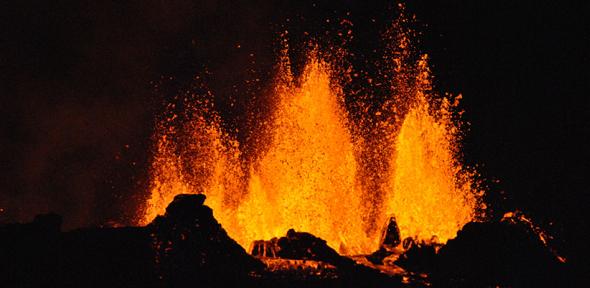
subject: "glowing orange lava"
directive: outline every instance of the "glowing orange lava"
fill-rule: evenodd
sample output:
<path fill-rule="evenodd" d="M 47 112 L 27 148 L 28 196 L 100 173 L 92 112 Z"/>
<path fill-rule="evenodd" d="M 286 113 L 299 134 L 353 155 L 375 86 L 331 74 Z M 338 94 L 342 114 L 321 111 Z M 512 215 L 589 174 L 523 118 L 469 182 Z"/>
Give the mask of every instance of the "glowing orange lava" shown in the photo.
<path fill-rule="evenodd" d="M 471 175 L 465 171 L 457 159 L 457 129 L 452 120 L 450 111 L 451 105 L 446 98 L 435 108 L 429 103 L 430 77 L 425 55 L 418 61 L 415 86 L 412 90 L 415 94 L 395 140 L 395 152 L 392 156 L 390 165 L 391 169 L 387 200 L 387 213 L 395 215 L 402 238 L 411 237 L 420 241 L 446 243 L 447 239 L 454 238 L 461 227 L 475 218 L 478 205 L 477 193 L 474 188 Z"/>
<path fill-rule="evenodd" d="M 287 73 L 276 89 L 278 103 L 271 128 L 272 132 L 272 143 L 252 169 L 248 197 L 238 211 L 248 239 L 267 239 L 280 235 L 284 235 L 289 228 L 309 232 L 326 240 L 328 244 L 344 253 L 354 253 L 367 252 L 375 248 L 377 237 L 369 237 L 364 231 L 361 208 L 361 190 L 356 183 L 357 165 L 346 112 L 343 108 L 343 96 L 341 90 L 330 79 L 330 66 L 313 55 L 308 60 L 299 87 L 290 80 L 288 67 L 283 70 Z"/>
<path fill-rule="evenodd" d="M 269 139 L 257 147 L 260 153 L 241 163 L 240 144 L 221 129 L 221 119 L 214 111 L 210 101 L 188 97 L 184 102 L 189 111 L 180 121 L 175 113 L 159 123 L 151 173 L 151 197 L 141 218 L 144 225 L 163 212 L 167 204 L 179 193 L 203 193 L 207 195 L 206 205 L 212 208 L 215 216 L 231 237 L 247 249 L 253 241 L 284 235 L 289 228 L 311 233 L 326 240 L 329 245 L 344 254 L 370 253 L 378 248 L 381 232 L 376 227 L 382 227 L 390 216 L 396 217 L 402 238 L 411 237 L 420 241 L 444 243 L 455 236 L 459 228 L 477 217 L 479 193 L 474 187 L 471 174 L 466 172 L 458 159 L 458 128 L 453 120 L 449 100 L 434 101 L 426 56 L 421 57 L 416 64 L 411 62 L 408 34 L 398 30 L 395 38 L 399 52 L 391 60 L 388 78 L 392 80 L 391 100 L 384 103 L 383 113 L 393 115 L 374 127 L 385 127 L 384 133 L 366 134 L 384 139 L 371 139 L 371 157 L 362 154 L 367 152 L 361 136 L 352 134 L 358 124 L 352 122 L 344 105 L 344 94 L 335 74 L 338 69 L 314 52 L 309 53 L 302 75 L 295 82 L 285 51 L 279 63 L 273 87 L 274 112 L 260 139 Z M 360 165 L 360 159 L 385 159 L 388 165 Z M 374 179 L 380 183 L 372 185 L 363 183 Z M 372 173 L 379 177 L 366 177 Z"/>
<path fill-rule="evenodd" d="M 184 193 L 203 193 L 207 195 L 207 204 L 214 210 L 215 216 L 224 226 L 234 223 L 235 216 L 233 212 L 242 194 L 241 189 L 242 173 L 239 160 L 240 155 L 239 143 L 223 132 L 219 125 L 220 118 L 212 109 L 211 101 L 201 99 L 185 98 L 185 103 L 187 107 L 186 115 L 178 115 L 170 112 L 167 118 L 161 120 L 157 128 L 156 143 L 151 170 L 151 195 L 146 206 L 145 214 L 139 222 L 146 224 L 153 220 L 156 216 L 163 213 L 168 205 L 176 195 Z M 183 116 L 184 122 L 178 125 L 173 124 Z"/>

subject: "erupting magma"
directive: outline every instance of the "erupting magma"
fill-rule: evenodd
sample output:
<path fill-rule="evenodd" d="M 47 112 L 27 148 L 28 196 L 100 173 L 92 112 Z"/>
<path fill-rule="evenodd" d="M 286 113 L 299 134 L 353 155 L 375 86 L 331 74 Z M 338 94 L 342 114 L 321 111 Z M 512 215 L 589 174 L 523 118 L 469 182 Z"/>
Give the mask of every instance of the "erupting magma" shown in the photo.
<path fill-rule="evenodd" d="M 345 96 L 333 64 L 311 51 L 299 80 L 295 81 L 287 56 L 281 57 L 273 84 L 273 113 L 262 133 L 267 133 L 257 155 L 245 162 L 240 151 L 240 143 L 224 132 L 220 125 L 221 119 L 208 100 L 184 100 L 187 107 L 183 117 L 173 113 L 158 125 L 155 148 L 151 171 L 151 195 L 141 221 L 146 224 L 163 211 L 175 195 L 182 193 L 203 193 L 207 195 L 206 205 L 212 208 L 215 216 L 230 236 L 247 249 L 252 241 L 282 236 L 291 228 L 311 233 L 326 240 L 329 245 L 344 254 L 370 253 L 378 248 L 382 228 L 391 215 L 396 218 L 402 238 L 411 237 L 418 241 L 446 243 L 465 224 L 477 217 L 479 197 L 471 176 L 458 160 L 458 127 L 452 120 L 451 103 L 446 99 L 435 100 L 431 93 L 430 75 L 425 55 L 415 63 L 405 63 L 410 69 L 392 69 L 390 79 L 400 79 L 400 72 L 410 87 L 395 90 L 408 95 L 392 95 L 390 103 L 406 105 L 404 113 L 387 118 L 381 127 L 386 127 L 386 137 L 371 147 L 387 164 L 369 170 L 359 164 L 367 149 L 361 136 L 353 134 L 355 125 L 360 125 L 351 119 L 344 104 Z M 375 178 L 383 179 L 379 185 L 361 185 L 363 181 Z M 379 173 L 380 177 L 365 177 L 368 173 Z M 401 59 L 391 59 L 397 66 Z M 371 187 L 380 191 L 366 191 Z"/>

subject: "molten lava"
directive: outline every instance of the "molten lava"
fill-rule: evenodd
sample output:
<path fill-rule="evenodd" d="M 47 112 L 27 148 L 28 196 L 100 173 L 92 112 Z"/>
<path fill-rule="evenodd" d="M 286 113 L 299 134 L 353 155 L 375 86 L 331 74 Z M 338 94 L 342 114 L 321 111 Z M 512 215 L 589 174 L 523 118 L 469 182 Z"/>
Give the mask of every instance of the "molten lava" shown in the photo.
<path fill-rule="evenodd" d="M 181 115 L 169 111 L 167 117 L 158 123 L 155 148 L 151 170 L 151 196 L 146 206 L 145 214 L 140 222 L 146 224 L 153 220 L 156 216 L 163 213 L 168 205 L 176 195 L 183 193 L 205 193 L 208 198 L 207 204 L 215 211 L 215 216 L 221 223 L 230 224 L 235 218 L 233 211 L 239 201 L 242 176 L 239 159 L 240 155 L 239 143 L 223 132 L 219 125 L 219 116 L 213 111 L 210 99 L 194 99 L 196 95 L 189 95 L 184 100 L 187 111 Z M 169 110 L 176 107 L 171 104 Z"/>
<path fill-rule="evenodd" d="M 269 147 L 254 165 L 250 179 L 248 197 L 238 210 L 249 239 L 266 239 L 283 234 L 290 228 L 300 231 L 306 231 L 324 239 L 333 247 L 347 253 L 367 252 L 375 248 L 377 237 L 372 238 L 364 232 L 361 196 L 362 192 L 356 183 L 357 164 L 346 112 L 343 108 L 343 95 L 341 89 L 330 80 L 330 65 L 312 54 L 304 70 L 300 85 L 295 85 L 290 76 L 289 68 L 281 69 L 285 74 L 277 85 L 277 106 L 271 127 L 272 135 Z"/>
<path fill-rule="evenodd" d="M 141 222 L 147 223 L 163 212 L 167 204 L 179 193 L 203 193 L 207 195 L 206 205 L 212 208 L 215 216 L 233 239 L 247 249 L 253 241 L 284 235 L 288 229 L 309 232 L 327 241 L 328 245 L 344 254 L 370 253 L 378 248 L 381 234 L 379 230 L 392 215 L 396 218 L 402 238 L 411 237 L 419 241 L 444 243 L 455 235 L 462 226 L 478 217 L 480 192 L 475 189 L 472 174 L 465 171 L 458 159 L 458 128 L 452 117 L 452 106 L 446 98 L 437 102 L 431 91 L 430 74 L 425 55 L 415 63 L 411 62 L 407 33 L 397 31 L 398 53 L 391 60 L 388 79 L 393 79 L 391 95 L 381 111 L 392 116 L 372 128 L 352 129 L 360 124 L 351 120 L 344 106 L 344 93 L 336 71 L 343 71 L 314 52 L 310 53 L 300 78 L 295 80 L 285 51 L 277 68 L 272 96 L 274 101 L 272 116 L 263 130 L 258 154 L 247 160 L 241 159 L 240 144 L 222 130 L 220 117 L 213 110 L 210 92 L 184 99 L 185 112 L 182 116 L 173 113 L 158 124 L 151 176 L 151 196 Z M 363 136 L 352 133 L 384 126 L 385 132 L 365 135 L 382 135 L 363 143 Z M 362 159 L 385 159 L 386 165 L 360 165 Z M 376 147 L 360 148 L 370 142 Z M 365 184 L 374 179 L 380 180 L 372 185 Z"/>
<path fill-rule="evenodd" d="M 450 105 L 447 99 L 443 99 L 439 107 L 433 107 L 429 102 L 430 78 L 425 55 L 418 61 L 416 81 L 412 103 L 402 123 L 394 144 L 395 153 L 391 156 L 390 170 L 389 194 L 386 198 L 388 213 L 396 216 L 402 238 L 411 237 L 419 241 L 446 243 L 447 239 L 454 238 L 461 227 L 475 218 L 478 205 L 477 195 L 471 175 L 463 169 L 457 158 L 457 129 L 451 118 Z"/>

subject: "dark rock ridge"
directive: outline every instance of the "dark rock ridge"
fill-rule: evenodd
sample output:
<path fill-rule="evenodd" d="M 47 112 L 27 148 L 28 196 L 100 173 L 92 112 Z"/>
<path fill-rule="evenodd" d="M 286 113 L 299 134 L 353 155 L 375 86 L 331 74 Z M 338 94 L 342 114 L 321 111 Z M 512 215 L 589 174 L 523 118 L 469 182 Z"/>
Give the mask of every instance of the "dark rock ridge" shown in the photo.
<path fill-rule="evenodd" d="M 448 241 L 446 245 L 440 247 L 424 244 L 414 244 L 404 254 L 400 255 L 395 264 L 413 273 L 427 273 L 435 287 L 578 287 L 575 277 L 569 273 L 569 267 L 559 261 L 543 243 L 532 229 L 523 223 L 503 221 L 494 222 L 472 222 L 465 225 L 458 233 L 457 237 Z"/>
<path fill-rule="evenodd" d="M 378 265 L 383 264 L 383 260 L 387 257 L 395 253 L 399 254 L 400 250 L 398 247 L 401 242 L 400 234 L 398 226 L 395 217 L 390 217 L 387 224 L 383 230 L 380 242 L 380 246 L 378 250 L 371 254 L 366 256 L 366 259 L 372 263 Z M 407 247 L 408 240 L 413 243 L 412 238 L 406 238 L 404 241 L 404 248 L 408 248 Z"/>
<path fill-rule="evenodd" d="M 153 261 L 154 254 L 151 245 L 148 231 L 144 228 L 94 228 L 82 229 L 66 232 L 60 232 L 61 218 L 56 214 L 38 215 L 32 223 L 24 224 L 10 224 L 0 228 L 0 286 L 5 287 L 117 287 L 136 285 L 147 287 L 155 287 L 158 282 L 157 276 L 154 272 Z"/>
<path fill-rule="evenodd" d="M 338 254 L 335 250 L 328 246 L 326 241 L 311 234 L 306 232 L 297 232 L 293 229 L 289 229 L 285 237 L 278 238 L 276 245 L 278 248 L 276 253 L 278 257 L 289 259 L 317 260 L 332 264 L 337 267 L 342 266 L 350 266 L 354 264 L 354 261 Z"/>
<path fill-rule="evenodd" d="M 427 271 L 431 271 L 436 268 L 437 260 L 437 256 L 436 249 L 440 247 L 439 245 L 434 245 L 422 243 L 414 243 L 409 245 L 408 249 L 402 254 L 399 257 L 394 263 L 408 271 L 419 272 Z"/>
<path fill-rule="evenodd" d="M 243 248 L 230 238 L 213 217 L 211 209 L 203 204 L 205 199 L 204 195 L 178 195 L 168 207 L 164 216 L 157 217 L 152 223 L 145 227 L 101 228 L 88 228 L 65 232 L 60 231 L 61 217 L 54 214 L 40 215 L 31 223 L 0 226 L 0 287 L 197 287 L 254 286 L 252 282 L 248 282 L 251 273 L 263 268 L 263 264 L 246 253 Z"/>
<path fill-rule="evenodd" d="M 229 237 L 227 233 L 215 219 L 212 210 L 203 204 L 206 196 L 199 194 L 195 195 L 179 195 L 168 205 L 165 216 L 158 216 L 147 228 L 151 233 L 155 248 L 157 268 L 163 278 L 174 287 L 198 283 L 207 287 L 216 286 L 238 285 L 243 283 L 251 272 L 261 271 L 264 267 L 262 263 L 249 255 L 239 244 Z"/>
<path fill-rule="evenodd" d="M 281 259 L 311 260 L 324 262 L 335 267 L 335 277 L 302 277 L 303 273 L 287 273 L 268 270 L 260 260 L 250 255 L 230 237 L 213 216 L 212 210 L 204 205 L 205 195 L 178 195 L 167 208 L 165 215 L 156 217 L 147 227 L 89 228 L 61 232 L 61 216 L 54 214 L 38 215 L 31 223 L 0 226 L 0 287 L 307 287 L 397 287 L 401 285 L 401 277 L 388 276 L 340 255 L 323 240 L 309 233 L 289 230 L 285 236 L 268 241 L 262 241 L 258 251 L 280 264 Z M 566 287 L 579 286 L 567 271 L 565 264 L 560 263 L 529 226 L 515 222 L 499 221 L 486 223 L 468 223 L 456 237 L 441 248 L 423 244 L 403 245 L 406 250 L 395 263 L 415 275 L 428 274 L 427 280 L 435 287 L 547 287 Z M 373 255 L 379 261 L 391 253 L 392 246 L 382 246 L 382 251 Z M 391 242 L 399 244 L 398 237 Z"/>
<path fill-rule="evenodd" d="M 401 277 L 387 276 L 374 269 L 358 264 L 350 258 L 338 254 L 335 250 L 328 246 L 326 241 L 307 232 L 298 232 L 293 229 L 289 229 L 284 237 L 274 238 L 269 241 L 257 241 L 259 246 L 258 251 L 255 244 L 253 254 L 262 256 L 262 251 L 266 255 L 272 255 L 276 258 L 300 260 L 308 260 L 319 261 L 333 265 L 336 269 L 337 278 L 333 279 L 326 279 L 322 286 L 337 287 L 399 287 L 401 282 Z M 302 284 L 293 284 L 288 287 L 300 287 Z"/>
<path fill-rule="evenodd" d="M 268 268 L 258 259 L 250 255 L 230 237 L 213 216 L 212 210 L 204 205 L 205 195 L 178 195 L 168 206 L 164 215 L 156 217 L 147 227 L 87 228 L 66 232 L 60 231 L 61 217 L 54 214 L 40 215 L 31 223 L 0 226 L 0 287 L 229 287 L 398 287 L 402 281 L 397 277 L 389 277 L 340 255 L 327 245 L 325 241 L 308 233 L 289 230 L 286 236 L 275 240 L 277 256 L 274 260 L 288 264 L 292 261 L 283 259 L 297 259 L 322 261 L 336 267 L 335 277 L 317 277 L 316 273 L 299 273 L 298 268 L 291 271 L 274 271 Z"/>
<path fill-rule="evenodd" d="M 440 249 L 434 273 L 437 282 L 451 285 L 457 287 L 507 286 L 514 287 L 571 287 L 576 286 L 571 277 L 566 277 L 566 266 L 560 262 L 541 241 L 537 235 L 526 225 L 501 221 L 481 223 L 472 222 L 464 226 L 455 239 L 450 240 Z"/>

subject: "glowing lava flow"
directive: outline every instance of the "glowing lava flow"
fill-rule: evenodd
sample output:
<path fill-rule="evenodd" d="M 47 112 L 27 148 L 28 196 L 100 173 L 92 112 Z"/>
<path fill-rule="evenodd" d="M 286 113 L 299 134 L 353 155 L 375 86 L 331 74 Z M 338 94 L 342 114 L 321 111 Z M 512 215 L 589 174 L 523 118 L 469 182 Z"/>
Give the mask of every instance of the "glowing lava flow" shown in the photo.
<path fill-rule="evenodd" d="M 378 114 L 393 115 L 383 121 L 384 132 L 366 135 L 382 135 L 370 140 L 370 157 L 352 141 L 363 137 L 351 135 L 353 126 L 344 107 L 344 94 L 337 81 L 331 81 L 336 69 L 311 52 L 300 79 L 295 81 L 285 52 L 275 77 L 273 114 L 260 139 L 268 139 L 254 159 L 242 162 L 239 143 L 221 130 L 220 119 L 209 101 L 188 96 L 184 101 L 185 112 L 180 116 L 174 113 L 159 124 L 151 172 L 151 196 L 141 217 L 144 224 L 163 212 L 174 196 L 180 193 L 203 193 L 207 195 L 206 204 L 213 209 L 214 215 L 233 239 L 247 249 L 253 241 L 284 235 L 289 228 L 311 233 L 326 240 L 329 245 L 344 254 L 370 253 L 378 248 L 381 232 L 377 227 L 383 227 L 389 216 L 396 216 L 402 238 L 411 237 L 419 241 L 446 243 L 463 225 L 477 218 L 479 193 L 474 187 L 472 175 L 464 170 L 458 159 L 458 129 L 450 109 L 455 105 L 443 98 L 438 105 L 431 93 L 430 73 L 425 56 L 415 64 L 410 61 L 411 51 L 407 33 L 396 30 L 394 35 L 401 53 L 394 54 L 386 79 L 392 79 L 391 99 Z M 386 166 L 370 162 L 366 167 L 359 164 L 359 159 L 377 159 Z M 362 182 L 379 179 L 374 186 Z M 208 91 L 205 98 L 212 99 Z"/>
<path fill-rule="evenodd" d="M 402 238 L 411 237 L 419 241 L 445 243 L 449 239 L 455 237 L 458 230 L 476 217 L 478 201 L 471 174 L 465 171 L 457 159 L 457 128 L 451 119 L 450 104 L 446 97 L 438 107 L 431 107 L 429 92 L 431 88 L 429 71 L 425 55 L 417 63 L 414 93 L 414 97 L 395 140 L 395 151 L 390 164 L 391 170 L 387 201 L 387 213 L 395 215 Z"/>
<path fill-rule="evenodd" d="M 275 113 L 270 146 L 253 168 L 250 182 L 248 198 L 239 208 L 239 214 L 249 239 L 267 239 L 285 234 L 289 228 L 309 232 L 326 240 L 329 245 L 343 253 L 354 253 L 369 252 L 375 248 L 379 237 L 369 237 L 364 231 L 361 208 L 361 191 L 356 184 L 357 165 L 351 136 L 348 127 L 347 113 L 343 108 L 343 96 L 340 88 L 330 81 L 330 66 L 312 55 L 308 60 L 299 86 L 294 85 L 288 67 L 284 67 L 276 90 L 278 103 Z"/>
<path fill-rule="evenodd" d="M 146 224 L 153 220 L 156 216 L 163 213 L 168 205 L 176 195 L 184 193 L 203 193 L 207 195 L 207 203 L 213 210 L 216 218 L 227 228 L 235 227 L 235 210 L 242 194 L 241 189 L 242 173 L 239 160 L 240 155 L 238 142 L 232 139 L 221 130 L 219 116 L 213 111 L 211 101 L 194 98 L 199 96 L 189 95 L 184 101 L 187 111 L 180 115 L 170 112 L 167 118 L 161 120 L 158 124 L 156 143 L 151 170 L 150 197 L 146 206 L 145 213 L 140 222 Z M 169 107 L 175 107 L 172 103 Z"/>
<path fill-rule="evenodd" d="M 203 193 L 207 195 L 206 204 L 213 209 L 215 216 L 231 236 L 244 247 L 248 247 L 254 240 L 267 239 L 285 234 L 289 228 L 312 233 L 326 240 L 329 245 L 346 254 L 372 252 L 377 246 L 380 235 L 367 235 L 363 226 L 363 214 L 361 208 L 361 190 L 356 183 L 358 170 L 346 112 L 343 108 L 343 96 L 341 91 L 330 79 L 330 66 L 314 55 L 309 58 L 298 86 L 292 78 L 289 65 L 285 63 L 279 70 L 275 88 L 276 109 L 272 123 L 268 128 L 272 136 L 265 153 L 252 165 L 247 186 L 247 195 L 242 197 L 245 186 L 239 164 L 239 147 L 236 141 L 230 141 L 220 128 L 218 116 L 202 105 L 191 105 L 196 115 L 179 128 L 171 124 L 178 116 L 174 115 L 161 122 L 152 169 L 151 195 L 142 223 L 146 224 L 163 211 L 175 195 L 182 193 Z M 206 118 L 202 114 L 212 114 Z"/>

